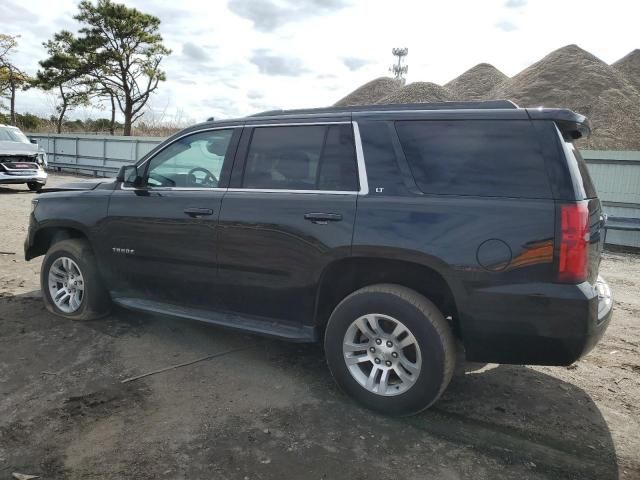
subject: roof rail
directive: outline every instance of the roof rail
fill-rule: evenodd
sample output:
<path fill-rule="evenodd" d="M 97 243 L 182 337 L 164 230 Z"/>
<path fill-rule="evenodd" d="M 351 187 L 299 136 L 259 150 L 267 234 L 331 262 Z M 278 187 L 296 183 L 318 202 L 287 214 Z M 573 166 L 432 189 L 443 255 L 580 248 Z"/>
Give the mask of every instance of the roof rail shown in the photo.
<path fill-rule="evenodd" d="M 249 117 L 271 116 L 299 114 L 345 113 L 369 111 L 390 111 L 413 110 L 483 109 L 515 109 L 519 108 L 514 102 L 507 100 L 492 100 L 488 101 L 460 102 L 409 103 L 405 104 L 376 104 L 352 106 L 304 109 L 282 110 L 271 110 L 250 115 Z"/>

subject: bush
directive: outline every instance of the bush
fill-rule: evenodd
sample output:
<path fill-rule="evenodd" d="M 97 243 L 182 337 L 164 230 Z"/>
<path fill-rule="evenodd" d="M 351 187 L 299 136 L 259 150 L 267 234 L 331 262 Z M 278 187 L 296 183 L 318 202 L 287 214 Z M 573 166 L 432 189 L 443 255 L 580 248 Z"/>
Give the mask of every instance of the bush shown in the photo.
<path fill-rule="evenodd" d="M 32 131 L 36 130 L 40 127 L 42 120 L 38 117 L 30 113 L 23 114 L 16 114 L 16 120 L 17 126 L 23 130 L 28 131 Z"/>

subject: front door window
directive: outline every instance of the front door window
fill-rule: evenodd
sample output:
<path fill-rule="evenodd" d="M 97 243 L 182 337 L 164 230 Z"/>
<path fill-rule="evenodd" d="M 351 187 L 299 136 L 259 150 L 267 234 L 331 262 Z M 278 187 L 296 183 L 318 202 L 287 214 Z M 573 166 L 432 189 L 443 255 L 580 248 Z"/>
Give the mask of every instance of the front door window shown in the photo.
<path fill-rule="evenodd" d="M 226 154 L 234 129 L 226 129 L 201 132 L 181 138 L 156 155 L 149 163 L 146 176 L 146 185 L 152 188 L 217 188 Z"/>

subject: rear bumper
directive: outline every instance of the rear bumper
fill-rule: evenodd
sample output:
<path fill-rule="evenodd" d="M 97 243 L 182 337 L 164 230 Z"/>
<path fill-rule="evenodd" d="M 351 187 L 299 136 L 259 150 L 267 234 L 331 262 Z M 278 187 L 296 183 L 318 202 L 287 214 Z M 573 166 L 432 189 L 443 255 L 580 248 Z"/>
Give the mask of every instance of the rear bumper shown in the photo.
<path fill-rule="evenodd" d="M 538 284 L 513 285 L 486 289 L 474 295 L 475 308 L 462 315 L 462 332 L 468 360 L 483 362 L 548 365 L 569 365 L 589 352 L 602 337 L 612 317 L 613 302 L 609 286 L 600 276 L 595 284 L 585 282 L 578 285 Z M 485 312 L 479 315 L 473 311 Z"/>
<path fill-rule="evenodd" d="M 24 172 L 13 170 L 10 174 L 0 170 L 0 184 L 14 184 L 37 183 L 46 184 L 48 174 L 42 168 L 37 170 L 29 170 Z"/>

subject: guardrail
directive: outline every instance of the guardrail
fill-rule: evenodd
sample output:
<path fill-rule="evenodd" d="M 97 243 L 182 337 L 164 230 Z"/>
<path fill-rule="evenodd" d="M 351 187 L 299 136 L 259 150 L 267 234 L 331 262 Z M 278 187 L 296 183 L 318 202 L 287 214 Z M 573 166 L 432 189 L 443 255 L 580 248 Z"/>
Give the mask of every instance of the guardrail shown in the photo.
<path fill-rule="evenodd" d="M 78 173 L 99 176 L 115 176 L 122 165 L 134 163 L 165 139 L 161 137 L 134 137 L 67 134 L 29 134 L 30 138 L 35 139 L 45 150 L 48 154 L 49 167 L 59 170 L 70 170 Z M 581 150 L 606 212 L 610 216 L 640 218 L 640 151 L 611 151 Z M 610 231 L 607 237 L 607 243 L 636 247 L 640 248 L 640 232 L 626 231 Z"/>
<path fill-rule="evenodd" d="M 165 139 L 160 137 L 138 137 L 108 136 L 73 134 L 27 134 L 31 139 L 35 139 L 42 148 L 47 152 L 49 168 L 59 170 L 70 170 L 78 173 L 99 176 L 115 176 L 122 165 L 132 164 Z"/>

